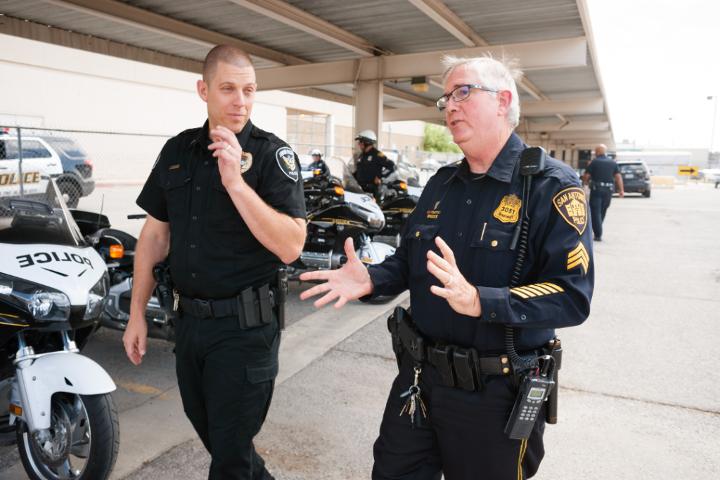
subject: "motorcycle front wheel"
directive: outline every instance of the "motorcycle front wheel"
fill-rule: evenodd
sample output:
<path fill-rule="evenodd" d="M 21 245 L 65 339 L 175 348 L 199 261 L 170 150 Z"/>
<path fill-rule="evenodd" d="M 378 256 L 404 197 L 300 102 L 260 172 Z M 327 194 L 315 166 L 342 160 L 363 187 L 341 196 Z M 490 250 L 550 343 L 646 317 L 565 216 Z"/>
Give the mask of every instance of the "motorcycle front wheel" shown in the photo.
<path fill-rule="evenodd" d="M 119 428 L 117 411 L 110 394 L 92 395 L 79 395 L 59 393 L 53 396 L 51 404 L 51 424 L 49 430 L 30 433 L 25 422 L 19 421 L 17 428 L 17 444 L 24 468 L 30 479 L 35 480 L 104 480 L 109 477 L 115 463 L 119 447 Z"/>

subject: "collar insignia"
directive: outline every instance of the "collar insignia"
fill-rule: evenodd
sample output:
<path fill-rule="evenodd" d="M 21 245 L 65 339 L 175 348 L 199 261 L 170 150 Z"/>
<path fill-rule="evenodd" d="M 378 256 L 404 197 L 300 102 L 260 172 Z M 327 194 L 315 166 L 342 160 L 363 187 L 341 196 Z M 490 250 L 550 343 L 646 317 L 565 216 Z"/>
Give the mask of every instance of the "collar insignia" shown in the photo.
<path fill-rule="evenodd" d="M 516 223 L 519 219 L 520 208 L 522 202 L 520 198 L 514 194 L 503 196 L 499 205 L 493 213 L 493 217 L 494 217 L 503 223 Z"/>
<path fill-rule="evenodd" d="M 553 197 L 553 204 L 565 222 L 575 229 L 581 236 L 585 230 L 587 225 L 587 204 L 585 194 L 582 188 L 576 187 L 573 187 L 562 190 Z"/>

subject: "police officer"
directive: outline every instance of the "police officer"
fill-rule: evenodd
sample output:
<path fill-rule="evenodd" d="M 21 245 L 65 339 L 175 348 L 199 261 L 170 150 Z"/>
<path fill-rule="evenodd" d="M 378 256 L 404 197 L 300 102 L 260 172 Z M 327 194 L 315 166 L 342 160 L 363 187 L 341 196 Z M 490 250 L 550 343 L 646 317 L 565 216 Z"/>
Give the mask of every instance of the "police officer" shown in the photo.
<path fill-rule="evenodd" d="M 514 328 L 514 347 L 518 355 L 534 358 L 541 347 L 554 337 L 554 328 L 578 325 L 588 317 L 593 283 L 592 244 L 588 230 L 585 194 L 574 170 L 550 157 L 542 170 L 534 176 L 526 206 L 529 219 L 529 230 L 512 250 L 513 241 L 522 210 L 524 180 L 519 171 L 519 159 L 526 146 L 513 131 L 519 120 L 518 97 L 513 70 L 492 58 L 446 58 L 445 93 L 437 102 L 454 140 L 466 157 L 459 163 L 441 168 L 428 183 L 408 221 L 400 247 L 381 264 L 366 269 L 354 254 L 351 239 L 344 245 L 348 261 L 340 270 L 302 274 L 301 279 L 328 280 L 300 294 L 302 299 L 325 293 L 314 304 L 319 307 L 335 300 L 336 308 L 361 297 L 398 294 L 409 287 L 411 312 L 428 352 L 441 352 L 417 366 L 407 352 L 401 359 L 400 371 L 391 388 L 374 453 L 373 479 L 439 479 L 442 471 L 447 479 L 524 479 L 535 475 L 543 456 L 544 415 L 540 413 L 528 440 L 512 440 L 503 432 L 516 397 L 519 371 L 508 361 L 505 339 L 506 325 Z M 417 372 L 422 403 L 414 403 L 427 421 L 413 424 L 406 414 Z M 516 281 L 511 281 L 519 250 L 527 252 Z M 420 342 L 405 346 L 406 352 L 416 349 Z"/>
<path fill-rule="evenodd" d="M 376 148 L 377 140 L 376 134 L 371 130 L 363 130 L 355 138 L 357 145 L 360 150 L 360 154 L 355 163 L 355 169 L 354 176 L 361 188 L 366 192 L 377 196 L 379 186 L 384 178 L 391 174 L 395 169 L 395 164 L 386 157 L 384 153 L 380 151 Z"/>
<path fill-rule="evenodd" d="M 595 149 L 596 158 L 590 162 L 583 176 L 583 181 L 585 185 L 590 184 L 590 208 L 592 229 L 594 233 L 594 241 L 602 241 L 604 219 L 611 202 L 613 192 L 615 186 L 620 197 L 624 197 L 624 190 L 622 178 L 617 163 L 612 159 L 606 155 L 607 147 L 603 144 L 599 144 Z"/>
<path fill-rule="evenodd" d="M 254 126 L 250 119 L 256 88 L 255 71 L 248 55 L 233 46 L 214 47 L 205 58 L 202 80 L 197 81 L 198 94 L 207 104 L 208 119 L 202 127 L 184 131 L 165 144 L 136 203 L 149 214 L 137 244 L 130 320 L 122 342 L 131 361 L 138 366 L 146 352 L 147 331 L 144 310 L 153 288 L 152 268 L 169 254 L 170 271 L 178 296 L 179 313 L 176 322 L 176 371 L 184 410 L 212 458 L 209 479 L 272 479 L 253 445 L 253 437 L 259 432 L 269 406 L 278 369 L 280 291 L 276 283 L 278 268 L 298 258 L 305 239 L 305 210 L 297 157 L 281 139 Z"/>
<path fill-rule="evenodd" d="M 328 168 L 326 163 L 322 157 L 322 152 L 318 149 L 313 149 L 310 153 L 313 161 L 309 164 L 309 168 L 314 171 L 316 170 L 320 170 L 320 175 L 326 175 L 328 172 Z"/>

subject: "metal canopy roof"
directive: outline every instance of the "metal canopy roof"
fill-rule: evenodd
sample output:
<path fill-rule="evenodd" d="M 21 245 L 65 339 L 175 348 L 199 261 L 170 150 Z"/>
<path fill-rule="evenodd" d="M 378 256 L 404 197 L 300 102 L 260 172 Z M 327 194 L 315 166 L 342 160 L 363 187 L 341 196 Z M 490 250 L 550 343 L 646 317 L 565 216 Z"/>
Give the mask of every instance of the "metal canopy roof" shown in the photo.
<path fill-rule="evenodd" d="M 384 80 L 384 116 L 387 121 L 411 119 L 438 121 L 442 118 L 433 110 L 434 99 L 442 94 L 438 64 L 439 53 L 450 51 L 463 55 L 490 49 L 496 55 L 509 54 L 518 58 L 526 75 L 520 86 L 522 120 L 518 130 L 530 141 L 542 139 L 565 145 L 590 145 L 598 142 L 613 143 L 602 84 L 595 69 L 594 47 L 584 0 L 231 0 L 124 0 L 0 0 L 0 32 L 90 51 L 199 73 L 204 56 L 211 47 L 220 43 L 236 44 L 250 53 L 256 63 L 260 88 L 276 88 L 352 104 L 355 80 Z M 420 93 L 411 90 L 410 76 L 428 76 L 429 91 Z"/>

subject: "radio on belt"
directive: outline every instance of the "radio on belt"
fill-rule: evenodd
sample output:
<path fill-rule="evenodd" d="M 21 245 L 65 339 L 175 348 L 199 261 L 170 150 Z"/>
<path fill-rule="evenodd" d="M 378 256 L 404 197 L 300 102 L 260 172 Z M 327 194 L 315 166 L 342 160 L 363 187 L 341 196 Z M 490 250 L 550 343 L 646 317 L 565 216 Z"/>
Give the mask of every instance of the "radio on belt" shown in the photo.
<path fill-rule="evenodd" d="M 505 432 L 510 438 L 519 440 L 529 438 L 538 416 L 555 384 L 553 375 L 555 367 L 554 358 L 548 354 L 540 358 L 542 365 L 539 371 L 525 375 L 521 382 L 517 398 L 505 428 Z"/>

